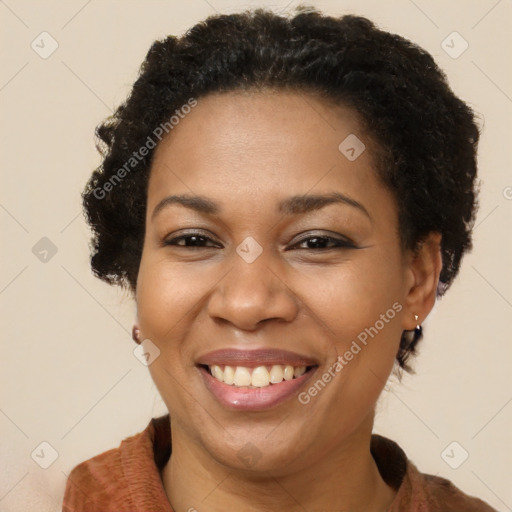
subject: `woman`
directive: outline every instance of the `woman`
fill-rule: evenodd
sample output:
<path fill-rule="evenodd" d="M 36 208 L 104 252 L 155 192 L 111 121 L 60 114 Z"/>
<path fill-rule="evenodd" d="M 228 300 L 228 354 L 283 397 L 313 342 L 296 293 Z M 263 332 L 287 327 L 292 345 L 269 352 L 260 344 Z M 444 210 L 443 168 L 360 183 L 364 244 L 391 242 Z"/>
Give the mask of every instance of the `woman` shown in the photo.
<path fill-rule="evenodd" d="M 392 370 L 410 370 L 410 357 L 422 335 L 421 323 L 456 277 L 464 253 L 469 249 L 476 205 L 475 180 L 478 133 L 471 110 L 453 94 L 430 55 L 401 37 L 378 30 L 368 19 L 351 16 L 332 18 L 306 8 L 290 19 L 265 11 L 210 17 L 180 38 L 171 37 L 153 44 L 127 102 L 98 129 L 104 159 L 83 194 L 85 211 L 93 233 L 92 269 L 101 280 L 129 286 L 137 303 L 137 321 L 132 334 L 171 415 L 153 420 L 145 431 L 75 468 L 67 481 L 64 511 L 324 511 L 492 511 L 488 505 L 461 492 L 447 480 L 420 473 L 394 441 L 372 434 L 375 404 Z"/>

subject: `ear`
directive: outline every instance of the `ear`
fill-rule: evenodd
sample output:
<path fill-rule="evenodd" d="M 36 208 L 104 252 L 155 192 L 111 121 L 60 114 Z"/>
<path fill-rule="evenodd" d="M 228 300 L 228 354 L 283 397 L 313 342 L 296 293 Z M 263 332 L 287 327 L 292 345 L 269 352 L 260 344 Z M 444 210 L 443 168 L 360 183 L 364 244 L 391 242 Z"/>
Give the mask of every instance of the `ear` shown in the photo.
<path fill-rule="evenodd" d="M 437 287 L 440 273 L 442 268 L 441 243 L 441 234 L 436 232 L 430 232 L 419 245 L 417 249 L 408 253 L 406 261 L 406 278 L 405 303 L 403 321 L 403 330 L 412 330 L 426 318 L 435 304 Z M 417 314 L 418 320 L 414 319 Z"/>

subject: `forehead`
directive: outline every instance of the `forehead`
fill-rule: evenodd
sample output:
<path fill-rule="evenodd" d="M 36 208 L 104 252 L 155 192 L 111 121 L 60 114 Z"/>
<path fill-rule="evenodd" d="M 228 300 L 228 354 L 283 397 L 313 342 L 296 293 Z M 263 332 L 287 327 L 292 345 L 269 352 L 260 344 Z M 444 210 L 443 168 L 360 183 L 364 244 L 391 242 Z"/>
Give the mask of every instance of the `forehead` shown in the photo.
<path fill-rule="evenodd" d="M 158 145 L 157 154 L 183 149 L 188 150 L 193 145 L 195 150 L 189 157 L 204 157 L 205 153 L 227 157 L 237 149 L 252 157 L 257 156 L 276 155 L 303 156 L 314 151 L 337 150 L 340 142 L 349 134 L 357 134 L 362 138 L 367 138 L 362 132 L 357 113 L 352 109 L 321 99 L 317 96 L 303 92 L 289 92 L 274 90 L 264 91 L 237 91 L 211 94 L 198 100 L 197 106 L 181 118 L 168 136 Z"/>
<path fill-rule="evenodd" d="M 353 196 L 365 197 L 372 202 L 387 192 L 377 178 L 372 158 L 374 144 L 363 132 L 357 114 L 349 108 L 334 105 L 308 93 L 275 91 L 255 92 L 236 92 L 212 94 L 198 100 L 197 106 L 184 116 L 157 148 L 154 156 L 148 193 L 148 207 L 153 206 L 168 193 L 190 193 L 213 196 L 221 202 L 251 199 L 260 203 L 279 196 L 302 194 L 335 189 Z"/>

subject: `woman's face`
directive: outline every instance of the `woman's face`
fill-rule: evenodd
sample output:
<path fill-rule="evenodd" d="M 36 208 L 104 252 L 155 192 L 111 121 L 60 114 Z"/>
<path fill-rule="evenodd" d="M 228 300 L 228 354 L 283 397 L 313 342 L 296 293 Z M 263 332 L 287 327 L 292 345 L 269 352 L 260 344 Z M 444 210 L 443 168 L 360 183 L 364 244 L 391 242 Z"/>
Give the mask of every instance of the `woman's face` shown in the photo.
<path fill-rule="evenodd" d="M 136 292 L 140 333 L 161 351 L 149 370 L 170 412 L 174 441 L 198 447 L 203 454 L 232 468 L 271 471 L 275 474 L 305 467 L 371 429 L 374 405 L 392 369 L 402 330 L 416 325 L 406 297 L 415 280 L 407 258 L 401 252 L 397 229 L 397 209 L 391 194 L 376 178 L 371 157 L 372 147 L 351 110 L 333 107 L 308 94 L 278 92 L 214 94 L 203 98 L 157 147 L 149 181 L 145 239 Z"/>

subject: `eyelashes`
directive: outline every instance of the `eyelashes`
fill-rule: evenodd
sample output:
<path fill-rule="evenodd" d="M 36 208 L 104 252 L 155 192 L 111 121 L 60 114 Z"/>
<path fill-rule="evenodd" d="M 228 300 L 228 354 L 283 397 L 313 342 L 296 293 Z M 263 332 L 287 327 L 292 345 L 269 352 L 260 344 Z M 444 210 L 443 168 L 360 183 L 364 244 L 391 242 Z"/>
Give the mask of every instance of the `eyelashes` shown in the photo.
<path fill-rule="evenodd" d="M 333 236 L 319 235 L 312 235 L 304 238 L 294 244 L 292 248 L 299 246 L 305 243 L 309 243 L 313 242 L 316 247 L 308 247 L 304 249 L 308 250 L 323 250 L 339 248 L 357 248 L 352 242 L 345 239 L 332 237 Z"/>
<path fill-rule="evenodd" d="M 211 238 L 200 233 L 191 233 L 186 235 L 182 235 L 177 237 L 165 240 L 164 243 L 165 246 L 176 246 L 184 248 L 190 248 L 213 247 L 222 248 L 222 246 L 216 242 L 211 239 Z M 182 241 L 187 242 L 191 242 L 190 244 L 184 243 L 186 244 L 178 243 Z M 212 245 L 204 245 L 209 242 Z"/>
<path fill-rule="evenodd" d="M 346 238 L 341 238 L 325 235 L 310 235 L 295 242 L 285 250 L 296 250 L 324 251 L 335 249 L 356 249 L 357 247 L 353 242 Z M 191 250 L 218 248 L 223 248 L 222 245 L 203 233 L 196 232 L 194 233 L 189 233 L 168 239 L 163 242 L 163 246 L 171 246 Z M 309 244 L 305 248 L 304 244 Z"/>

